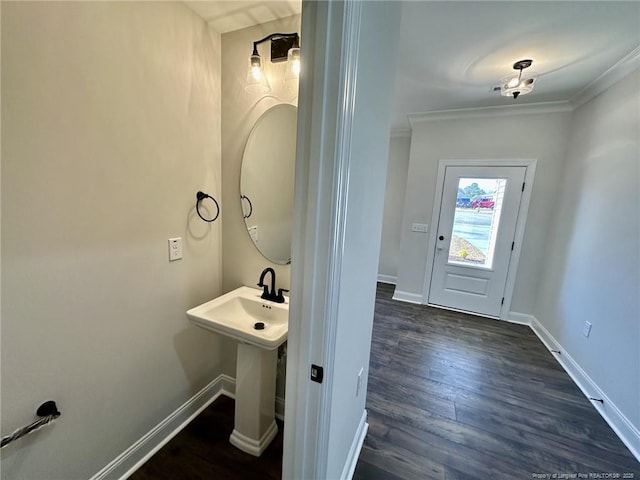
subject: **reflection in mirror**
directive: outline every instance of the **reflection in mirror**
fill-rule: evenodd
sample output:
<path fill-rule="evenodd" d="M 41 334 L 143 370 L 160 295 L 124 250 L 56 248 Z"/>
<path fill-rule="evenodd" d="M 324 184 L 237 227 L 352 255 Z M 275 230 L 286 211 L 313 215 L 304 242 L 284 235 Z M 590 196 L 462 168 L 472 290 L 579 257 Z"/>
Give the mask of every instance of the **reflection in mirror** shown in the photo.
<path fill-rule="evenodd" d="M 297 120 L 297 107 L 287 104 L 280 104 L 269 109 L 258 119 L 249 136 L 245 149 L 242 163 L 240 183 L 240 198 L 244 220 L 250 237 L 260 253 L 273 263 L 280 264 L 290 264 L 293 214 L 294 169 Z"/>

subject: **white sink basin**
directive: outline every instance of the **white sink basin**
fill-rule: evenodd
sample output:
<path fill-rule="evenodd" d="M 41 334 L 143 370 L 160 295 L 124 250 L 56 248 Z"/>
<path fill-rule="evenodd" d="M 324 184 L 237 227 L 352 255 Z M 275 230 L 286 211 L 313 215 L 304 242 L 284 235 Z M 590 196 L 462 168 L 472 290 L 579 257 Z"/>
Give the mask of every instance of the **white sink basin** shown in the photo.
<path fill-rule="evenodd" d="M 285 302 L 281 304 L 261 299 L 262 290 L 244 286 L 187 311 L 187 316 L 193 323 L 202 328 L 233 338 L 238 341 L 269 350 L 275 349 L 287 339 L 288 327 L 289 299 L 285 296 Z M 254 328 L 257 322 L 261 322 L 265 325 L 262 330 Z"/>

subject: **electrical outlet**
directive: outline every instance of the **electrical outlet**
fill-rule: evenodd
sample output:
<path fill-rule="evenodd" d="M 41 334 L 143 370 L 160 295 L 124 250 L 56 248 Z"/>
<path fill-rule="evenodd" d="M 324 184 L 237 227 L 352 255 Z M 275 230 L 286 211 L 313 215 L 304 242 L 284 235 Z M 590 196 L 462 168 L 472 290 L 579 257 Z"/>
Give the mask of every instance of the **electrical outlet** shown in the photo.
<path fill-rule="evenodd" d="M 423 233 L 427 233 L 428 231 L 428 224 L 414 223 L 413 223 L 411 227 L 411 231 L 414 232 Z"/>
<path fill-rule="evenodd" d="M 357 378 L 356 397 L 359 396 L 360 391 L 362 387 L 362 381 L 363 371 L 363 367 L 362 367 L 359 372 Z"/>
<path fill-rule="evenodd" d="M 181 259 L 183 255 L 182 252 L 182 238 L 179 237 L 175 238 L 170 238 L 168 241 L 169 257 L 169 261 L 175 261 Z"/>
<path fill-rule="evenodd" d="M 588 338 L 590 334 L 590 332 L 592 325 L 590 322 L 586 321 L 585 322 L 583 330 L 583 335 Z"/>

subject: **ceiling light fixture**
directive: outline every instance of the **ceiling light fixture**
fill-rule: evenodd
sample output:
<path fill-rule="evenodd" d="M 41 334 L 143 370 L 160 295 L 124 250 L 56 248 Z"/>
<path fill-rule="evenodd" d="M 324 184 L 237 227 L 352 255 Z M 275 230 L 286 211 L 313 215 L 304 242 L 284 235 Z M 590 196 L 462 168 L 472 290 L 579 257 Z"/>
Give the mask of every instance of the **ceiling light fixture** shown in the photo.
<path fill-rule="evenodd" d="M 253 51 L 249 61 L 249 69 L 245 85 L 245 90 L 256 90 L 266 92 L 272 91 L 265 73 L 261 57 L 258 52 L 258 45 L 267 41 L 271 41 L 271 54 L 270 59 L 272 63 L 276 63 L 284 61 L 288 61 L 287 70 L 287 75 L 298 77 L 300 70 L 300 54 L 299 37 L 298 33 L 292 33 L 288 34 L 280 33 L 273 33 L 256 42 L 253 42 Z"/>
<path fill-rule="evenodd" d="M 518 76 L 508 76 L 502 79 L 500 86 L 501 95 L 506 96 L 512 96 L 514 100 L 518 98 L 518 96 L 530 93 L 533 89 L 537 76 L 533 73 L 523 77 L 523 70 L 530 67 L 532 65 L 533 61 L 529 59 L 521 60 L 513 64 L 513 69 L 519 71 Z"/>

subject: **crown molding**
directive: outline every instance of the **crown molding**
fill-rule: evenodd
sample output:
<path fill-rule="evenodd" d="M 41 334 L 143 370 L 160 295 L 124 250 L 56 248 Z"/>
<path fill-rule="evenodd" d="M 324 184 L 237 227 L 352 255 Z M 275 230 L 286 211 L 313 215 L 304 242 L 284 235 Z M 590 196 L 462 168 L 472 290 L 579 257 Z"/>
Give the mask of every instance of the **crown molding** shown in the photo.
<path fill-rule="evenodd" d="M 572 105 L 566 101 L 559 101 L 557 102 L 546 102 L 526 104 L 499 106 L 444 110 L 410 114 L 408 116 L 409 122 L 412 128 L 417 124 L 434 121 L 475 118 L 488 117 L 499 117 L 532 114 L 544 114 L 562 112 L 567 112 L 573 110 Z"/>
<path fill-rule="evenodd" d="M 390 133 L 390 137 L 393 138 L 410 138 L 411 136 L 411 129 L 407 128 L 392 128 Z"/>
<path fill-rule="evenodd" d="M 569 102 L 574 110 L 584 104 L 603 92 L 635 70 L 640 68 L 640 45 L 628 54 L 617 62 L 583 89 L 569 99 Z"/>

